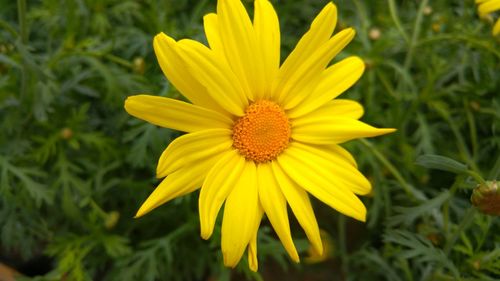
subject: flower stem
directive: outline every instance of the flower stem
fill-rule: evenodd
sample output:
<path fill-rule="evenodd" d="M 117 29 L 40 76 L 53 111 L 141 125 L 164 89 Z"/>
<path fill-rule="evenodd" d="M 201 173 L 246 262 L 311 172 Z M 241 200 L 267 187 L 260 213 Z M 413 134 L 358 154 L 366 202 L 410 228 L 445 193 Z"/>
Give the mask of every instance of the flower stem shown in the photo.
<path fill-rule="evenodd" d="M 20 34 L 21 41 L 23 44 L 27 43 L 28 37 L 27 27 L 26 18 L 26 0 L 19 0 L 17 1 L 18 11 L 18 15 Z"/>
<path fill-rule="evenodd" d="M 442 208 L 443 208 L 443 225 L 444 233 L 446 233 L 446 235 L 449 235 L 449 219 L 450 221 L 449 214 L 449 207 L 450 201 L 453 196 L 461 185 L 463 184 L 464 180 L 464 175 L 458 175 L 455 180 L 455 181 L 449 190 L 449 194 L 450 194 L 449 198 L 445 201 Z"/>
<path fill-rule="evenodd" d="M 468 228 L 473 221 L 474 217 L 476 214 L 476 210 L 474 207 L 470 207 L 466 212 L 459 225 L 457 230 L 453 232 L 453 236 L 447 241 L 446 246 L 444 250 L 445 255 L 447 256 L 449 255 L 452 248 L 455 243 L 460 235 Z"/>
<path fill-rule="evenodd" d="M 409 38 L 405 31 L 404 30 L 397 14 L 397 12 L 396 5 L 394 0 L 388 0 L 388 4 L 391 17 L 394 22 L 396 28 L 401 34 L 406 42 L 409 42 Z"/>
<path fill-rule="evenodd" d="M 26 0 L 17 0 L 18 14 L 19 27 L 20 31 L 19 34 L 20 38 L 21 45 L 26 45 L 28 41 L 28 34 L 26 18 Z M 22 102 L 26 95 L 27 86 L 28 80 L 28 68 L 25 61 L 25 58 L 23 58 L 23 64 L 21 72 L 20 98 Z"/>
<path fill-rule="evenodd" d="M 405 60 L 404 65 L 404 69 L 408 71 L 413 59 L 413 55 L 416 44 L 418 40 L 418 38 L 421 28 L 421 24 L 423 15 L 423 11 L 424 9 L 428 4 L 428 0 L 423 0 L 420 4 L 417 14 L 414 27 L 412 36 L 408 43 L 408 51 Z"/>
<path fill-rule="evenodd" d="M 411 190 L 410 186 L 399 172 L 382 153 L 366 139 L 359 139 L 360 142 L 372 151 L 372 152 L 375 156 L 391 173 L 399 183 L 400 183 L 408 197 L 409 197 L 414 200 L 416 199 L 415 196 Z"/>
<path fill-rule="evenodd" d="M 349 264 L 346 247 L 345 225 L 346 223 L 345 217 L 344 215 L 340 215 L 339 214 L 337 223 L 338 231 L 338 245 L 341 262 L 342 271 L 344 275 L 348 274 Z"/>
<path fill-rule="evenodd" d="M 486 185 L 486 181 L 476 172 L 474 171 L 468 170 L 466 173 L 475 179 L 478 183 L 482 185 Z"/>

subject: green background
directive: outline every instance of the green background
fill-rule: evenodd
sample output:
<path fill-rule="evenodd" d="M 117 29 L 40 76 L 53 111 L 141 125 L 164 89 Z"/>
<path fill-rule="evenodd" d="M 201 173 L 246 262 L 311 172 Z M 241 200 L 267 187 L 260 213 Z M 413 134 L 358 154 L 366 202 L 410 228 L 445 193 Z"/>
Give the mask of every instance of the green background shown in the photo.
<path fill-rule="evenodd" d="M 158 182 L 154 176 L 157 160 L 162 151 L 180 132 L 156 127 L 126 114 L 122 105 L 127 96 L 145 93 L 183 99 L 161 73 L 152 49 L 152 36 L 162 31 L 176 38 L 191 38 L 205 42 L 201 16 L 215 10 L 215 1 L 169 0 L 65 0 L 19 1 L 0 0 L 0 261 L 23 272 L 25 280 L 412 280 L 498 280 L 500 276 L 500 230 L 498 218 L 481 214 L 471 206 L 469 198 L 478 181 L 498 179 L 500 171 L 500 40 L 491 36 L 492 17 L 480 20 L 473 0 L 336 1 L 339 12 L 338 30 L 350 26 L 356 29 L 357 37 L 333 62 L 350 55 L 359 55 L 368 66 L 359 82 L 341 97 L 359 101 L 366 107 L 363 121 L 381 127 L 397 127 L 396 133 L 373 139 L 353 141 L 343 145 L 356 157 L 360 170 L 373 182 L 374 194 L 363 199 L 369 210 L 366 225 L 347 218 L 317 201 L 312 202 L 331 251 L 324 262 L 307 263 L 308 243 L 296 221 L 292 218 L 292 232 L 303 262 L 297 265 L 290 261 L 267 220 L 263 220 L 259 234 L 259 273 L 250 273 L 245 258 L 235 270 L 223 268 L 220 250 L 220 226 L 209 241 L 200 239 L 197 209 L 197 192 L 175 200 L 139 219 L 133 219 L 135 212 Z M 327 0 L 298 0 L 294 1 L 272 1 L 280 18 L 283 61 Z M 252 1 L 245 2 L 249 11 L 253 9 Z"/>

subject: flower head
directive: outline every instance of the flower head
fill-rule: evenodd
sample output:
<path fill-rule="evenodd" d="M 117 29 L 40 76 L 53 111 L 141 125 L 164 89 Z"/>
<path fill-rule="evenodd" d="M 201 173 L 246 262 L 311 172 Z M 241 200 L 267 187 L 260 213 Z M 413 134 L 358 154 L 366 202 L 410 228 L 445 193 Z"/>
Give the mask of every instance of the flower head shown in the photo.
<path fill-rule="evenodd" d="M 368 194 L 371 189 L 370 182 L 359 172 L 352 156 L 338 144 L 357 138 L 371 137 L 393 132 L 395 129 L 378 129 L 357 120 L 363 115 L 363 108 L 357 101 L 334 99 L 355 83 L 364 72 L 364 63 L 359 57 L 348 57 L 328 67 L 330 62 L 354 37 L 354 29 L 347 28 L 332 36 L 337 20 L 336 6 L 332 3 L 326 5 L 286 60 L 280 65 L 280 30 L 277 16 L 269 0 L 256 0 L 252 22 L 240 0 L 219 0 L 216 13 L 204 16 L 204 27 L 209 46 L 187 39 L 177 41 L 162 33 L 154 38 L 154 49 L 163 72 L 171 82 L 191 103 L 156 96 L 142 95 L 128 97 L 124 108 L 132 115 L 157 125 L 182 131 L 187 133 L 173 141 L 161 155 L 157 168 L 157 177 L 164 179 L 139 209 L 137 216 L 141 216 L 176 197 L 192 192 L 201 187 L 199 198 L 199 211 L 202 237 L 207 240 L 212 234 L 219 210 L 224 203 L 221 244 L 225 266 L 235 267 L 247 248 L 250 268 L 257 271 L 257 232 L 264 212 L 291 258 L 298 263 L 299 256 L 292 240 L 287 210 L 289 206 L 318 254 L 323 252 L 319 229 L 311 204 L 308 193 L 340 212 L 361 221 L 365 221 L 366 209 L 357 196 Z"/>
<path fill-rule="evenodd" d="M 483 213 L 486 214 L 496 216 L 500 216 L 500 189 L 498 186 L 498 182 L 494 180 L 495 181 L 488 181 L 484 184 L 479 184 L 475 187 L 471 196 L 471 201 L 473 205 Z"/>
<path fill-rule="evenodd" d="M 489 14 L 500 10 L 500 0 L 476 0 L 476 4 L 478 5 L 478 12 L 480 17 L 483 18 L 487 17 Z M 495 36 L 500 34 L 500 19 L 499 17 L 494 25 L 492 32 L 493 35 Z"/>

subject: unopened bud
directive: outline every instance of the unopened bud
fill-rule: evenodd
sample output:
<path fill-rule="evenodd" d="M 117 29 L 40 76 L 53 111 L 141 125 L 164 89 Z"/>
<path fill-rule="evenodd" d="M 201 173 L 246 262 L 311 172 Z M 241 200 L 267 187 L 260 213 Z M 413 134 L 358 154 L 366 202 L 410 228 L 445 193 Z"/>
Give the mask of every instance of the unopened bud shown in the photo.
<path fill-rule="evenodd" d="M 437 22 L 434 22 L 432 25 L 432 30 L 437 33 L 438 32 L 442 31 L 441 30 L 441 23 Z"/>
<path fill-rule="evenodd" d="M 107 229 L 111 229 L 116 225 L 118 221 L 120 216 L 119 212 L 115 211 L 111 211 L 111 212 L 107 214 L 107 216 L 105 220 L 105 226 Z"/>
<path fill-rule="evenodd" d="M 305 262 L 308 263 L 312 264 L 322 262 L 333 256 L 334 249 L 334 245 L 332 239 L 328 233 L 322 229 L 320 229 L 320 236 L 322 241 L 323 247 L 323 252 L 321 255 L 315 251 L 313 247 L 311 245 L 308 251 L 308 257 L 305 258 Z"/>
<path fill-rule="evenodd" d="M 70 139 L 73 135 L 73 131 L 71 129 L 66 127 L 67 128 L 63 128 L 60 133 L 61 138 L 65 139 L 66 140 Z"/>
<path fill-rule="evenodd" d="M 427 16 L 428 15 L 430 15 L 433 11 L 431 6 L 425 6 L 423 10 L 423 14 Z"/>
<path fill-rule="evenodd" d="M 480 270 L 481 268 L 481 264 L 479 260 L 476 260 L 472 262 L 472 267 L 476 270 Z"/>
<path fill-rule="evenodd" d="M 375 64 L 371 59 L 365 59 L 364 62 L 366 70 L 369 70 L 373 68 Z"/>
<path fill-rule="evenodd" d="M 140 75 L 144 74 L 145 70 L 145 62 L 143 58 L 141 57 L 135 57 L 133 61 L 133 70 L 136 74 L 140 74 Z"/>
<path fill-rule="evenodd" d="M 494 181 L 486 181 L 486 183 L 477 185 L 472 194 L 471 199 L 472 204 L 480 211 L 485 214 L 496 216 L 500 216 L 500 190 L 498 187 L 498 183 L 495 179 Z"/>
<path fill-rule="evenodd" d="M 471 108 L 476 111 L 479 111 L 481 108 L 481 106 L 479 102 L 475 101 L 471 101 L 470 104 Z"/>
<path fill-rule="evenodd" d="M 369 38 L 372 40 L 378 40 L 381 36 L 381 30 L 379 28 L 373 27 L 375 28 L 371 28 L 369 32 Z"/>

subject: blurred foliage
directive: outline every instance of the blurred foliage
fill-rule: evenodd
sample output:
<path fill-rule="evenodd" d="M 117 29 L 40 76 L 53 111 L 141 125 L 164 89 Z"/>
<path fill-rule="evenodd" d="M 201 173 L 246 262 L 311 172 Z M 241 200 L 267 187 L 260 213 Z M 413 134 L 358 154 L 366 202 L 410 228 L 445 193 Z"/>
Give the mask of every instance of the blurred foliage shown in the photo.
<path fill-rule="evenodd" d="M 203 241 L 199 236 L 196 193 L 177 199 L 139 220 L 131 217 L 157 183 L 153 172 L 162 149 L 180 133 L 151 125 L 128 116 L 122 108 L 126 96 L 143 93 L 182 98 L 163 76 L 152 51 L 152 37 L 161 30 L 177 38 L 188 37 L 203 41 L 202 15 L 215 9 L 215 1 L 173 0 L 71 0 L 13 1 L 1 0 L 0 6 L 0 194 L 0 256 L 4 262 L 19 268 L 45 257 L 45 268 L 33 273 L 24 272 L 29 280 L 449 280 L 498 280 L 500 276 L 500 227 L 498 219 L 478 213 L 468 201 L 473 187 L 483 179 L 498 179 L 500 172 L 500 41 L 490 36 L 491 24 L 477 18 L 473 0 L 429 0 L 382 1 L 338 0 L 339 29 L 353 25 L 359 34 L 340 56 L 359 55 L 366 61 L 367 69 L 360 82 L 343 96 L 361 101 L 366 111 L 363 120 L 375 125 L 398 128 L 398 133 L 372 140 L 360 140 L 345 145 L 356 157 L 360 169 L 374 184 L 373 197 L 363 198 L 370 212 L 367 223 L 361 224 L 344 217 L 318 202 L 314 202 L 320 226 L 330 236 L 332 252 L 326 261 L 315 264 L 290 262 L 267 221 L 263 221 L 259 236 L 260 274 L 249 273 L 244 260 L 234 272 L 222 266 L 218 228 L 210 241 Z M 288 54 L 326 0 L 273 1 L 280 19 L 284 57 Z M 302 256 L 307 256 L 308 244 L 296 222 L 292 222 L 292 232 Z M 245 0 L 245 5 L 251 9 L 253 1 Z"/>

